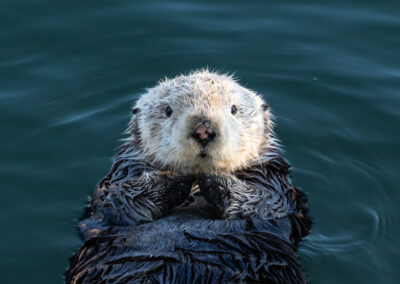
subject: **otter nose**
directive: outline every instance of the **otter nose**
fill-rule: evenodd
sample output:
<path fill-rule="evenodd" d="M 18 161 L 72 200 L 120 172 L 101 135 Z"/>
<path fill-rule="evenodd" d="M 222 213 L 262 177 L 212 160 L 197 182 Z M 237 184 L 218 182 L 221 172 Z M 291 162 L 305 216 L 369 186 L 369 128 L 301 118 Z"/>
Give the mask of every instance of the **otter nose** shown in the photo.
<path fill-rule="evenodd" d="M 211 127 L 211 126 L 210 122 L 206 121 L 205 121 L 199 125 L 192 133 L 192 137 L 202 145 L 204 146 L 206 145 L 215 138 L 216 134 L 216 133 Z"/>

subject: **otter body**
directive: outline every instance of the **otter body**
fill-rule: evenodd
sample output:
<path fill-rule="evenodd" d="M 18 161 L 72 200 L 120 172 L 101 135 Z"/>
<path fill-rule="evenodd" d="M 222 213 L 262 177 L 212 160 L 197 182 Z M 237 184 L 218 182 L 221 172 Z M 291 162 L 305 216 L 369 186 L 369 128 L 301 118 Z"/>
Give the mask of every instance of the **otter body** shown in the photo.
<path fill-rule="evenodd" d="M 305 283 L 305 276 L 296 255 L 297 246 L 301 239 L 308 234 L 311 224 L 303 193 L 292 185 L 289 178 L 289 168 L 273 135 L 271 116 L 268 106 L 255 93 L 238 85 L 232 78 L 204 71 L 162 82 L 142 96 L 134 107 L 129 129 L 130 136 L 120 150 L 108 175 L 99 183 L 79 228 L 84 240 L 82 247 L 71 259 L 70 266 L 64 277 L 67 283 L 128 282 L 157 283 L 161 282 L 182 283 L 246 283 L 251 282 L 274 283 Z"/>

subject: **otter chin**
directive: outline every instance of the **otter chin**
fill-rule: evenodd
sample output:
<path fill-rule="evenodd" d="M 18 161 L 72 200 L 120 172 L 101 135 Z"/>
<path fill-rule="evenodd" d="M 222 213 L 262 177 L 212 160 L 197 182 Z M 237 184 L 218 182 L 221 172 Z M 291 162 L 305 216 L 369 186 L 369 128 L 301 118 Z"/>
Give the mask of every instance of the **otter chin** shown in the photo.
<path fill-rule="evenodd" d="M 296 252 L 299 243 L 309 232 L 311 225 L 305 194 L 293 185 L 289 177 L 290 167 L 274 137 L 272 117 L 270 110 L 259 94 L 238 84 L 232 77 L 202 70 L 161 81 L 155 87 L 148 89 L 137 101 L 133 108 L 126 139 L 116 155 L 109 173 L 99 182 L 78 227 L 84 243 L 71 259 L 65 278 L 66 283 L 273 283 L 306 283 L 305 276 Z"/>
<path fill-rule="evenodd" d="M 205 151 L 201 151 L 199 155 L 200 157 L 204 159 L 208 157 L 207 152 Z"/>

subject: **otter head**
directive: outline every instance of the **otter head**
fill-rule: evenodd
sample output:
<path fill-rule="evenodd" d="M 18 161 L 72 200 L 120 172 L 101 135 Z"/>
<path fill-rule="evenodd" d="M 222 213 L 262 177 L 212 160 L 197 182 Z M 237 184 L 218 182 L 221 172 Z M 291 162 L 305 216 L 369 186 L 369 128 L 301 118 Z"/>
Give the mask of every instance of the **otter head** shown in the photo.
<path fill-rule="evenodd" d="M 161 169 L 184 173 L 209 172 L 231 172 L 259 162 L 260 157 L 272 140 L 272 124 L 268 107 L 262 99 L 253 92 L 241 86 L 228 76 L 211 73 L 207 71 L 198 71 L 186 76 L 179 76 L 173 79 L 160 82 L 156 87 L 149 89 L 137 102 L 133 110 L 133 116 L 130 127 L 131 139 L 136 146 L 138 154 L 148 162 Z"/>

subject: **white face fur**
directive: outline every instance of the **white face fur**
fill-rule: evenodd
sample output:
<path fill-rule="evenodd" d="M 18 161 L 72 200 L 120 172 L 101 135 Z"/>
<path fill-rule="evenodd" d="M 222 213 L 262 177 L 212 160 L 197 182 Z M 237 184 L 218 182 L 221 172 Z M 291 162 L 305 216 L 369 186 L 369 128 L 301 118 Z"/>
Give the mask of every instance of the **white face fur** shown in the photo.
<path fill-rule="evenodd" d="M 271 139 L 272 126 L 269 111 L 261 98 L 253 92 L 237 84 L 231 77 L 203 71 L 198 71 L 186 76 L 179 76 L 173 79 L 164 81 L 155 87 L 148 90 L 137 102 L 134 108 L 134 114 L 131 123 L 136 125 L 137 131 L 132 131 L 132 139 L 137 141 L 140 154 L 147 161 L 162 169 L 183 173 L 209 172 L 231 172 L 238 169 L 244 168 L 257 161 L 262 150 L 266 148 Z M 192 137 L 193 132 L 203 121 L 208 121 L 215 134 L 215 138 L 204 146 Z"/>

